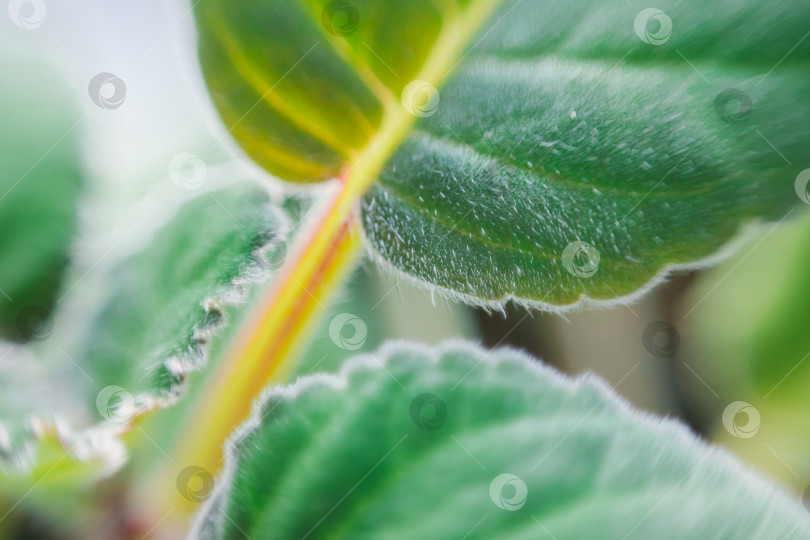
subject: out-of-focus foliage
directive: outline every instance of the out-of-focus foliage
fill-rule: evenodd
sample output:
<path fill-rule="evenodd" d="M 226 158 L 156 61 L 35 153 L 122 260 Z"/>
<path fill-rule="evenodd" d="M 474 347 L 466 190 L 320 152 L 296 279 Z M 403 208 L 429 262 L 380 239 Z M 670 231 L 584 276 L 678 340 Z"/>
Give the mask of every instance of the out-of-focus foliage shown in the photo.
<path fill-rule="evenodd" d="M 740 400 L 751 404 L 760 414 L 756 429 L 748 438 L 734 437 L 719 420 L 716 425 L 716 437 L 747 459 L 801 491 L 810 486 L 810 463 L 806 460 L 810 449 L 810 401 L 806 398 L 810 381 L 810 334 L 807 323 L 810 318 L 810 281 L 806 275 L 810 260 L 807 248 L 810 243 L 810 220 L 806 216 L 783 227 L 766 230 L 746 249 L 732 259 L 708 273 L 683 303 L 686 319 L 689 357 L 694 359 L 694 366 L 720 396 L 716 399 L 706 395 L 702 405 L 708 410 L 718 411 L 717 420 L 721 419 L 720 413 L 729 403 Z"/>
<path fill-rule="evenodd" d="M 70 89 L 59 71 L 48 62 L 36 56 L 16 50 L 16 55 L 0 54 L 0 68 L 4 81 L 0 90 L 0 337 L 18 342 L 45 339 L 52 329 L 51 313 L 70 254 L 77 224 L 78 202 L 84 182 L 77 126 L 82 117 Z"/>

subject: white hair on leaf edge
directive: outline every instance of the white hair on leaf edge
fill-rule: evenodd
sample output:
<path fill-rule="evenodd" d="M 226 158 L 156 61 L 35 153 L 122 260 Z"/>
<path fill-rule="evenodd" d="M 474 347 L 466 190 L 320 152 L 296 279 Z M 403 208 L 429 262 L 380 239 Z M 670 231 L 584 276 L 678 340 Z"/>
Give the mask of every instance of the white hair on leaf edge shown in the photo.
<path fill-rule="evenodd" d="M 559 314 L 580 311 L 587 309 L 607 309 L 618 306 L 632 305 L 639 301 L 657 286 L 667 281 L 668 276 L 676 273 L 700 270 L 714 266 L 728 259 L 746 246 L 767 223 L 756 221 L 740 227 L 740 231 L 715 253 L 693 262 L 666 264 L 651 278 L 643 285 L 631 293 L 608 299 L 594 299 L 583 293 L 576 302 L 561 305 L 523 298 L 509 294 L 497 299 L 483 299 L 479 297 L 459 292 L 447 287 L 435 284 L 399 268 L 377 251 L 368 238 L 363 227 L 360 227 L 362 240 L 370 260 L 380 267 L 384 273 L 391 276 L 398 281 L 403 281 L 431 294 L 438 293 L 442 298 L 484 309 L 489 312 L 498 311 L 503 312 L 506 304 L 510 301 L 521 307 Z"/>
<path fill-rule="evenodd" d="M 615 411 L 619 417 L 646 431 L 670 439 L 688 453 L 702 454 L 702 460 L 713 458 L 720 462 L 734 475 L 757 492 L 765 494 L 778 504 L 787 503 L 797 504 L 796 499 L 760 476 L 725 449 L 702 440 L 680 421 L 669 417 L 661 417 L 634 408 L 630 402 L 615 392 L 608 383 L 592 372 L 572 377 L 543 364 L 524 352 L 509 347 L 490 351 L 464 340 L 450 340 L 435 346 L 428 346 L 406 341 L 388 341 L 375 352 L 358 355 L 346 362 L 337 374 L 320 373 L 301 377 L 290 385 L 268 387 L 254 403 L 250 418 L 237 428 L 225 444 L 225 465 L 215 485 L 214 493 L 199 511 L 188 537 L 192 540 L 209 527 L 221 532 L 226 509 L 219 508 L 220 512 L 214 512 L 216 505 L 226 501 L 235 476 L 238 457 L 237 445 L 261 426 L 264 419 L 272 416 L 264 409 L 274 399 L 292 401 L 306 392 L 322 389 L 343 390 L 348 389 L 354 373 L 369 369 L 385 369 L 395 354 L 401 352 L 412 352 L 437 366 L 448 354 L 465 353 L 474 361 L 493 367 L 508 363 L 516 365 L 541 378 L 560 391 L 573 395 L 581 391 L 592 391 L 607 410 Z"/>
<path fill-rule="evenodd" d="M 21 441 L 13 443 L 6 427 L 0 422 L 0 473 L 9 476 L 25 476 L 44 464 L 39 462 L 39 447 L 43 445 L 55 444 L 65 452 L 59 462 L 68 458 L 73 462 L 96 467 L 95 479 L 107 477 L 120 469 L 128 460 L 128 453 L 125 445 L 120 438 L 125 428 L 120 424 L 104 422 L 83 430 L 76 431 L 62 418 L 45 419 L 39 416 L 33 415 L 28 419 L 26 431 Z"/>
<path fill-rule="evenodd" d="M 216 320 L 199 323 L 194 327 L 189 347 L 181 353 L 164 358 L 160 363 L 151 366 L 151 372 L 164 368 L 181 382 L 172 386 L 170 394 L 161 398 L 156 398 L 148 394 L 136 396 L 136 403 L 140 403 L 139 413 L 172 405 L 182 395 L 187 375 L 204 367 L 207 363 L 211 339 L 230 324 L 223 307 L 234 307 L 246 304 L 251 287 L 255 284 L 265 283 L 273 277 L 273 270 L 264 263 L 264 253 L 270 247 L 288 239 L 292 229 L 289 218 L 283 210 L 271 202 L 264 206 L 267 212 L 272 215 L 278 229 L 273 231 L 272 238 L 251 253 L 251 262 L 240 269 L 238 275 L 232 279 L 230 284 L 213 294 L 202 299 L 199 304 L 207 314 L 216 313 Z"/>

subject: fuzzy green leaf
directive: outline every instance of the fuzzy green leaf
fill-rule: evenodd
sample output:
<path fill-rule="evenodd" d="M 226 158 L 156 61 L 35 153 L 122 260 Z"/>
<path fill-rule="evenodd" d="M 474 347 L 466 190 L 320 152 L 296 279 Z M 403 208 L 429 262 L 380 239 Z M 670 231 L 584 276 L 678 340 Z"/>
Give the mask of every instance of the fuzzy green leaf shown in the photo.
<path fill-rule="evenodd" d="M 748 472 L 724 452 L 707 447 L 676 422 L 654 419 L 633 411 L 594 377 L 571 381 L 515 352 L 488 353 L 468 346 L 452 345 L 435 351 L 405 346 L 386 347 L 378 356 L 353 360 L 338 377 L 320 376 L 303 379 L 290 388 L 271 390 L 229 446 L 227 467 L 197 523 L 193 537 L 209 539 L 364 538 L 575 538 L 579 539 L 630 538 L 768 538 L 801 539 L 810 534 L 810 520 L 801 505 Z"/>
<path fill-rule="evenodd" d="M 379 0 L 251 0 L 235 4 L 218 0 L 202 0 L 196 7 L 203 71 L 226 125 L 254 160 L 284 180 L 313 181 L 345 174 L 371 155 L 393 151 L 363 204 L 362 217 L 370 248 L 392 267 L 469 301 L 496 304 L 512 297 L 535 304 L 562 306 L 635 294 L 673 266 L 706 263 L 749 222 L 782 219 L 797 200 L 792 182 L 802 165 L 810 139 L 804 120 L 810 116 L 810 81 L 803 75 L 810 58 L 810 40 L 805 40 L 810 7 L 799 0 L 766 5 L 752 0 L 666 0 L 647 10 L 623 0 L 567 2 L 560 0 L 385 1 Z M 388 141 L 396 126 L 410 119 L 416 122 L 405 135 Z"/>
<path fill-rule="evenodd" d="M 282 212 L 270 202 L 270 196 L 262 187 L 251 182 L 243 182 L 215 191 L 201 194 L 183 205 L 171 221 L 159 230 L 146 248 L 123 262 L 113 272 L 114 293 L 88 332 L 85 351 L 76 353 L 92 383 L 94 398 L 101 414 L 105 417 L 106 405 L 149 406 L 149 399 L 170 399 L 176 396 L 189 371 L 199 369 L 205 362 L 207 345 L 210 335 L 226 323 L 222 306 L 243 303 L 250 283 L 264 281 L 279 266 L 284 254 L 288 223 Z"/>
<path fill-rule="evenodd" d="M 810 41 L 804 41 L 810 8 L 799 0 L 781 3 L 676 1 L 658 3 L 663 13 L 644 27 L 654 34 L 663 22 L 672 22 L 671 36 L 658 45 L 647 43 L 634 32 L 634 22 L 643 17 L 638 6 L 620 0 L 579 2 L 510 0 L 503 4 L 497 24 L 485 26 L 482 36 L 440 91 L 441 100 L 433 114 L 420 120 L 411 136 L 394 155 L 364 203 L 364 226 L 374 251 L 396 268 L 463 297 L 491 303 L 512 297 L 559 306 L 585 299 L 605 300 L 634 293 L 671 265 L 690 265 L 716 254 L 745 224 L 761 218 L 778 221 L 797 203 L 792 181 L 804 166 L 810 135 L 804 120 L 810 116 L 810 80 L 803 74 L 810 60 Z"/>

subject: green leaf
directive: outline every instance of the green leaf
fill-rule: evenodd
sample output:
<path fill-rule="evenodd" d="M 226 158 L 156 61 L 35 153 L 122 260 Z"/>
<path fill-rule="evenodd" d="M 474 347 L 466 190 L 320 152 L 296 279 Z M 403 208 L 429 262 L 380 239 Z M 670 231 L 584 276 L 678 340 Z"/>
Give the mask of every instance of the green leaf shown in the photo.
<path fill-rule="evenodd" d="M 77 108 L 71 106 L 71 92 L 61 75 L 53 66 L 30 54 L 23 54 L 13 59 L 0 55 L 0 71 L 15 84 L 3 84 L 0 91 L 0 232 L 0 338 L 18 342 L 36 341 L 48 336 L 52 327 L 51 313 L 65 268 L 70 260 L 69 251 L 77 226 L 77 203 L 83 183 L 77 126 L 81 118 Z"/>
<path fill-rule="evenodd" d="M 808 6 L 795 1 L 765 8 L 759 2 L 709 3 L 694 1 L 660 3 L 674 26 L 670 40 L 659 46 L 644 43 L 632 30 L 639 8 L 622 1 L 569 3 L 506 1 L 498 25 L 491 25 L 441 91 L 441 101 L 435 114 L 421 120 L 413 133 L 394 155 L 364 202 L 364 225 L 372 248 L 394 267 L 464 297 L 495 303 L 511 297 L 562 306 L 585 299 L 605 300 L 633 293 L 672 265 L 694 264 L 714 255 L 747 223 L 760 218 L 780 220 L 797 201 L 792 184 L 810 141 L 803 119 L 810 115 L 810 81 L 802 74 L 810 58 L 808 43 L 802 43 L 774 71 L 770 71 L 806 33 L 800 12 L 807 14 Z M 740 89 L 754 108 L 731 124 L 716 113 L 720 99 L 733 118 L 738 102 L 722 93 L 729 88 Z"/>
<path fill-rule="evenodd" d="M 281 178 L 303 182 L 364 172 L 370 162 L 386 163 L 364 202 L 362 217 L 369 245 L 390 266 L 469 301 L 493 304 L 512 298 L 554 306 L 612 299 L 642 290 L 673 266 L 701 264 L 717 253 L 747 222 L 781 219 L 796 200 L 792 185 L 810 140 L 804 121 L 810 114 L 810 81 L 803 75 L 810 56 L 810 41 L 804 40 L 810 7 L 797 0 L 766 6 L 753 0 L 716 2 L 668 0 L 650 11 L 621 0 L 579 2 L 575 9 L 562 0 L 447 1 L 318 0 L 248 1 L 235 6 L 221 0 L 202 0 L 196 8 L 202 65 L 214 99 L 228 127 L 252 158 Z"/>
<path fill-rule="evenodd" d="M 118 440 L 132 415 L 175 401 L 189 372 L 202 368 L 207 359 L 210 339 L 228 322 L 226 313 L 233 315 L 237 305 L 245 301 L 254 283 L 265 282 L 286 256 L 287 216 L 271 202 L 269 193 L 255 182 L 235 182 L 226 187 L 178 196 L 180 190 L 172 185 L 175 213 L 165 224 L 158 223 L 148 245 L 117 264 L 108 279 L 95 278 L 99 284 L 112 283 L 112 288 L 80 343 L 73 348 L 64 340 L 50 340 L 38 348 L 0 346 L 0 471 L 8 476 L 0 493 L 19 498 L 44 474 L 53 492 L 100 478 L 123 465 L 128 454 Z M 60 311 L 55 319 L 58 326 L 67 325 L 70 311 Z M 218 186 L 218 178 L 207 179 Z"/>
<path fill-rule="evenodd" d="M 286 253 L 287 219 L 271 202 L 269 192 L 253 182 L 242 182 L 219 190 L 201 194 L 183 205 L 171 221 L 159 229 L 147 247 L 121 263 L 113 272 L 114 290 L 107 304 L 101 311 L 87 334 L 85 349 L 76 353 L 93 389 L 92 395 L 101 416 L 108 416 L 106 406 L 150 407 L 150 400 L 171 400 L 177 396 L 188 373 L 204 366 L 209 338 L 226 322 L 223 307 L 244 302 L 251 283 L 265 281 L 278 266 Z M 127 411 L 110 410 L 109 417 L 121 413 L 126 417 Z"/>
<path fill-rule="evenodd" d="M 200 493 L 198 499 L 212 498 L 197 521 L 194 536 L 204 538 L 488 538 L 805 538 L 810 532 L 810 521 L 800 503 L 767 485 L 721 451 L 706 447 L 677 422 L 656 419 L 634 412 L 593 376 L 571 381 L 515 352 L 487 353 L 469 346 L 451 345 L 434 351 L 408 346 L 390 346 L 377 356 L 354 360 L 339 375 L 304 378 L 292 387 L 270 390 L 248 423 L 230 441 L 226 471 L 212 494 Z"/>
<path fill-rule="evenodd" d="M 227 127 L 251 157 L 268 170 L 286 180 L 310 182 L 338 176 L 371 145 L 388 115 L 402 112 L 398 99 L 403 89 L 435 53 L 434 46 L 447 40 L 441 31 L 463 35 L 466 29 L 452 26 L 488 9 L 489 2 L 454 0 L 439 4 L 431 0 L 413 0 L 405 3 L 379 0 L 337 1 L 319 0 L 247 1 L 236 4 L 220 0 L 204 0 L 195 4 L 195 13 L 200 36 L 199 47 L 203 71 L 213 97 Z"/>

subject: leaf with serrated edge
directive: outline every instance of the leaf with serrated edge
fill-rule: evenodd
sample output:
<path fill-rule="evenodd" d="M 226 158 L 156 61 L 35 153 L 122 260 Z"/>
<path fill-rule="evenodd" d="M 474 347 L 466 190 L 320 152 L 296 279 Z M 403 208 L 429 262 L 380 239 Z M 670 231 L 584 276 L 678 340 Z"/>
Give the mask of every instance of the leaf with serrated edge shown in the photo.
<path fill-rule="evenodd" d="M 183 205 L 173 219 L 159 230 L 145 249 L 122 262 L 114 272 L 115 290 L 107 305 L 99 314 L 86 339 L 85 352 L 74 355 L 92 380 L 92 400 L 129 400 L 132 410 L 122 414 L 134 414 L 171 401 L 177 397 L 188 372 L 204 366 L 209 337 L 225 323 L 222 306 L 243 303 L 250 284 L 267 280 L 280 263 L 267 254 L 276 248 L 282 256 L 289 227 L 286 215 L 271 202 L 269 193 L 261 186 L 252 182 L 242 182 L 219 190 L 199 195 Z"/>
<path fill-rule="evenodd" d="M 280 262 L 271 255 L 275 248 L 283 255 L 289 227 L 285 214 L 271 203 L 269 192 L 254 182 L 243 182 L 193 197 L 180 207 L 176 215 L 159 229 L 148 246 L 117 265 L 113 272 L 114 291 L 82 343 L 83 350 L 63 355 L 71 361 L 69 373 L 41 359 L 28 347 L 0 347 L 4 370 L 0 370 L 0 470 L 9 476 L 5 483 L 9 490 L 18 485 L 22 494 L 40 472 L 55 469 L 53 480 L 69 475 L 78 479 L 103 476 L 116 470 L 126 461 L 126 451 L 117 439 L 129 428 L 128 423 L 135 415 L 174 402 L 189 371 L 204 366 L 210 337 L 224 325 L 223 308 L 244 302 L 250 285 L 268 279 Z M 88 419 L 87 407 L 75 402 L 83 395 L 91 412 Z"/>
<path fill-rule="evenodd" d="M 299 0 L 230 2 L 203 0 L 196 7 L 203 70 L 223 119 L 246 151 L 262 166 L 289 181 L 314 181 L 334 176 L 348 177 L 350 185 L 371 186 L 361 210 L 370 251 L 391 268 L 466 301 L 494 306 L 510 299 L 553 310 L 641 294 L 672 269 L 713 263 L 747 223 L 783 219 L 796 199 L 792 185 L 810 141 L 803 119 L 810 117 L 809 82 L 802 72 L 810 59 L 810 41 L 804 40 L 810 6 L 798 0 L 766 5 L 752 0 L 665 0 L 651 12 L 620 0 L 571 2 L 539 0 L 416 2 Z M 671 34 L 657 36 L 672 22 Z"/>
<path fill-rule="evenodd" d="M 705 265 L 746 224 L 761 218 L 780 221 L 797 201 L 792 183 L 799 168 L 785 163 L 802 163 L 810 137 L 802 122 L 810 113 L 806 96 L 810 86 L 800 67 L 810 59 L 810 47 L 797 47 L 790 63 L 764 77 L 786 52 L 803 37 L 808 7 L 795 1 L 766 7 L 754 2 L 736 2 L 725 10 L 716 3 L 685 1 L 666 12 L 675 29 L 668 43 L 655 47 L 635 36 L 632 23 L 640 9 L 622 2 L 580 2 L 574 11 L 567 2 L 514 1 L 504 3 L 502 21 L 474 48 L 441 90 L 441 102 L 434 115 L 422 120 L 386 166 L 364 203 L 364 226 L 371 248 L 392 266 L 475 303 L 498 304 L 509 297 L 546 307 L 610 300 L 648 287 L 672 267 Z M 752 100 L 754 108 L 745 122 L 730 125 L 717 116 L 715 103 L 724 88 L 740 88 Z M 578 240 L 594 247 L 600 258 L 592 276 L 584 256 L 572 273 L 565 248 Z"/>
<path fill-rule="evenodd" d="M 400 344 L 385 346 L 379 354 L 353 359 L 338 376 L 309 376 L 290 387 L 269 389 L 248 423 L 229 442 L 226 469 L 190 536 L 203 539 L 268 538 L 472 538 L 605 538 L 806 538 L 810 532 L 810 520 L 801 504 L 743 468 L 725 452 L 698 441 L 682 424 L 637 413 L 593 375 L 571 380 L 515 351 L 489 352 L 459 343 L 432 349 Z"/>

